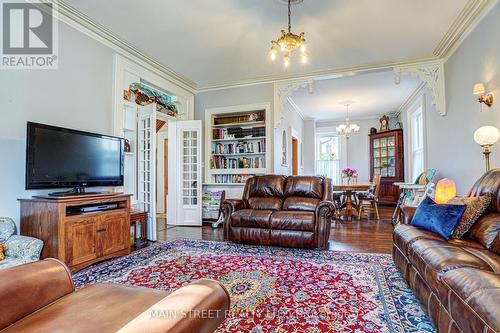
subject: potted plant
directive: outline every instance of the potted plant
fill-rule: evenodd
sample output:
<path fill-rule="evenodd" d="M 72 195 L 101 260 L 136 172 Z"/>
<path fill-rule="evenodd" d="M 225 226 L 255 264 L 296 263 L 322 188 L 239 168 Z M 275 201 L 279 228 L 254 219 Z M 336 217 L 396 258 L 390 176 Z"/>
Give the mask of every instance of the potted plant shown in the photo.
<path fill-rule="evenodd" d="M 357 176 L 358 173 L 356 169 L 350 168 L 346 168 L 341 171 L 343 176 L 343 177 L 347 178 L 348 185 L 349 184 L 350 184 L 353 177 L 356 176 Z"/>

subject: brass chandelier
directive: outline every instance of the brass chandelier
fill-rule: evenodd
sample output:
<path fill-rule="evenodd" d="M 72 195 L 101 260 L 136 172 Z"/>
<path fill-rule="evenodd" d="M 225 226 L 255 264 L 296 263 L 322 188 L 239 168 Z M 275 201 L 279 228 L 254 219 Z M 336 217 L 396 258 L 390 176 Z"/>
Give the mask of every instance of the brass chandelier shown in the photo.
<path fill-rule="evenodd" d="M 273 62 L 276 58 L 279 50 L 284 54 L 283 59 L 283 63 L 284 67 L 290 67 L 290 57 L 291 53 L 299 49 L 300 49 L 301 53 L 301 61 L 303 64 L 307 63 L 308 58 L 306 52 L 307 47 L 306 46 L 305 34 L 306 33 L 302 32 L 298 35 L 291 32 L 291 0 L 288 0 L 288 32 L 281 30 L 281 34 L 279 38 L 271 41 L 272 46 L 269 52 L 269 56 Z"/>

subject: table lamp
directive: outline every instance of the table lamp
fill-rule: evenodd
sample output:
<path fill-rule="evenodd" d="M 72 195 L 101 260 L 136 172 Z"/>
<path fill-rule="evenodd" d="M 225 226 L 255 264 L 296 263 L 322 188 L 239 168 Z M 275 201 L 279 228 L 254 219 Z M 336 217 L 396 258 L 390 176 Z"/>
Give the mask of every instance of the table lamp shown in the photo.
<path fill-rule="evenodd" d="M 490 164 L 489 157 L 491 150 L 492 145 L 496 143 L 500 137 L 500 132 L 496 127 L 492 126 L 484 126 L 477 129 L 474 133 L 474 138 L 475 142 L 479 144 L 483 149 L 483 153 L 485 157 L 486 165 L 486 171 L 490 171 Z"/>
<path fill-rule="evenodd" d="M 447 178 L 444 178 L 437 183 L 435 191 L 435 202 L 438 204 L 445 204 L 450 200 L 455 197 L 456 197 L 457 190 L 456 192 L 456 186 L 455 182 Z"/>

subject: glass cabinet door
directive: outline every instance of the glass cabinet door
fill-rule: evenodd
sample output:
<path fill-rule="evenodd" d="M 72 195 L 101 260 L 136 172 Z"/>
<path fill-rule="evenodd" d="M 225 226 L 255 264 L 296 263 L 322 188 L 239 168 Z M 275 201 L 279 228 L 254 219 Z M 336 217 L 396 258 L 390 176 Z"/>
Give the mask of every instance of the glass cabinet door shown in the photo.
<path fill-rule="evenodd" d="M 198 138 L 198 132 L 191 130 L 184 130 L 182 136 L 182 143 L 184 160 L 183 163 L 183 205 L 196 206 L 198 203 L 198 154 L 198 146 L 197 142 Z"/>

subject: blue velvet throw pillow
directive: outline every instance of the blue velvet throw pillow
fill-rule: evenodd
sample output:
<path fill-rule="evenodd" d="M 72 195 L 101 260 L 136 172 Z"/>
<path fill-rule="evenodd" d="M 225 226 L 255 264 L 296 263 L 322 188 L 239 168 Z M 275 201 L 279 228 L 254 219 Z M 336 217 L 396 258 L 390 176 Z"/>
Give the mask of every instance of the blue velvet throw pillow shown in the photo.
<path fill-rule="evenodd" d="M 426 197 L 418 207 L 411 222 L 411 225 L 430 231 L 439 235 L 445 239 L 449 240 L 460 221 L 466 209 L 467 205 L 436 204 L 431 198 Z"/>

